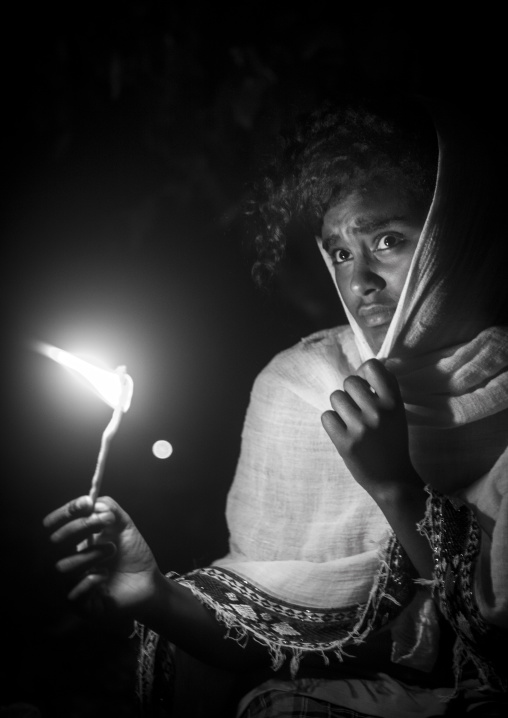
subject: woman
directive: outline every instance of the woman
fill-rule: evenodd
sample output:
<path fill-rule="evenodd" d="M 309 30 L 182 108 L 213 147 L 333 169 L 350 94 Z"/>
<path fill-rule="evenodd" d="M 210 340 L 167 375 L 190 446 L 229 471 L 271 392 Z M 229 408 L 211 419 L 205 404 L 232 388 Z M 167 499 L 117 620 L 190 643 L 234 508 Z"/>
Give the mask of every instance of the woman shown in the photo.
<path fill-rule="evenodd" d="M 209 568 L 165 580 L 129 517 L 110 499 L 100 499 L 93 509 L 86 497 L 70 503 L 45 519 L 55 542 L 73 545 L 97 531 L 101 541 L 78 555 L 70 549 L 59 569 L 78 576 L 70 598 L 93 600 L 144 623 L 141 677 L 145 694 L 159 690 L 164 657 L 173 650 L 167 640 L 209 664 L 244 669 L 255 687 L 240 701 L 239 716 L 266 716 L 316 711 L 321 715 L 428 716 L 444 714 L 455 678 L 442 674 L 451 624 L 456 663 L 455 679 L 473 697 L 477 689 L 495 703 L 505 690 L 488 626 L 507 628 L 507 586 L 502 554 L 506 545 L 506 483 L 504 465 L 508 420 L 508 332 L 497 327 L 504 299 L 492 194 L 484 173 L 477 176 L 477 159 L 463 152 L 463 138 L 434 113 L 439 139 L 439 162 L 436 184 L 436 134 L 424 111 L 390 102 L 389 109 L 369 106 L 320 111 L 288 143 L 257 204 L 263 224 L 257 268 L 273 270 L 284 250 L 284 235 L 293 217 L 307 219 L 333 275 L 351 326 L 320 332 L 276 357 L 256 380 L 247 414 L 238 469 L 228 500 L 229 554 Z M 461 500 L 461 511 L 443 495 Z M 454 566 L 460 564 L 460 580 L 454 581 Z M 480 544 L 481 559 L 472 584 Z"/>

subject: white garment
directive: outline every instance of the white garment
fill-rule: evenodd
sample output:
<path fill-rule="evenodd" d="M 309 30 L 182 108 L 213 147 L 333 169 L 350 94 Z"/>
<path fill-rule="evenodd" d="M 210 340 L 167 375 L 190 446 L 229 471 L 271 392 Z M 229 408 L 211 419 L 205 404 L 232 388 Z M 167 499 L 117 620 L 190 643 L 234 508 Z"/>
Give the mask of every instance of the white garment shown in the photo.
<path fill-rule="evenodd" d="M 435 195 L 393 320 L 378 356 L 398 378 L 407 411 L 412 461 L 424 481 L 441 491 L 464 501 L 475 510 L 482 526 L 489 528 L 492 541 L 488 547 L 493 594 L 488 605 L 481 590 L 475 594 L 481 610 L 492 610 L 505 621 L 508 614 L 508 392 L 508 328 L 492 328 L 486 297 L 505 280 L 500 262 L 504 238 L 497 235 L 493 214 L 498 211 L 482 158 L 461 131 L 433 109 L 439 140 L 439 166 Z M 344 305 L 351 327 L 316 334 L 275 358 L 257 379 L 246 419 L 238 471 L 229 496 L 227 517 L 231 533 L 230 554 L 217 564 L 227 566 L 276 597 L 311 606 L 338 606 L 367 599 L 376 575 L 376 548 L 384 541 L 387 523 L 368 495 L 358 488 L 320 425 L 320 414 L 329 408 L 329 395 L 373 353 L 360 328 Z M 362 709 L 361 694 L 372 695 L 383 682 L 357 682 L 348 701 L 348 681 L 317 681 L 315 695 L 333 703 Z M 372 714 L 394 718 L 400 699 L 402 684 L 389 678 L 396 703 L 381 700 Z M 425 690 L 419 698 L 408 691 L 407 715 L 412 701 L 419 716 L 434 693 Z M 434 625 L 427 604 L 421 612 L 428 622 L 424 644 L 431 645 Z M 408 645 L 410 657 L 416 664 L 430 654 Z M 257 689 L 257 693 L 278 687 L 276 679 Z M 333 278 L 331 259 L 318 245 Z M 437 701 L 429 713 L 440 713 L 444 706 Z M 287 683 L 281 683 L 282 689 L 299 690 Z"/>
<path fill-rule="evenodd" d="M 389 531 L 386 520 L 375 502 L 353 479 L 322 426 L 320 416 L 327 403 L 331 387 L 338 386 L 351 373 L 358 358 L 350 327 L 343 327 L 312 338 L 277 356 L 256 380 L 244 426 L 241 454 L 235 478 L 228 497 L 227 516 L 231 538 L 229 555 L 214 564 L 229 568 L 278 599 L 309 607 L 325 608 L 350 606 L 367 600 L 379 563 L 377 554 Z"/>
<path fill-rule="evenodd" d="M 508 466 L 504 453 L 508 443 L 508 328 L 491 327 L 491 315 L 487 311 L 489 294 L 505 282 L 499 260 L 503 238 L 495 235 L 493 195 L 482 156 L 469 137 L 433 108 L 439 138 L 439 163 L 436 190 L 397 309 L 378 356 L 398 378 L 407 411 L 411 457 L 424 482 L 475 507 L 481 498 L 482 509 L 495 524 L 491 554 L 499 593 L 495 599 L 501 611 L 507 609 L 508 571 L 503 557 L 508 543 Z M 230 532 L 230 553 L 214 565 L 227 567 L 275 597 L 309 607 L 342 607 L 365 601 L 377 575 L 377 551 L 387 535 L 388 525 L 372 499 L 356 484 L 321 426 L 320 414 L 329 408 L 329 395 L 373 353 L 354 318 L 347 312 L 351 327 L 320 332 L 277 356 L 256 380 L 246 418 L 238 469 L 228 499 L 227 515 Z M 330 258 L 322 252 L 332 274 Z"/>
<path fill-rule="evenodd" d="M 481 155 L 472 144 L 471 138 L 450 120 L 433 110 L 439 141 L 439 168 L 435 195 L 396 312 L 378 356 L 398 378 L 407 411 L 411 458 L 423 481 L 475 508 L 483 527 L 489 527 L 492 538 L 490 553 L 494 609 L 505 622 L 508 611 L 508 388 L 508 328 L 493 328 L 497 298 L 508 294 L 500 257 L 505 241 L 493 219 L 500 210 Z M 321 425 L 320 415 L 329 408 L 329 395 L 373 353 L 355 320 L 349 315 L 351 325 L 315 334 L 275 357 L 255 382 L 244 426 L 241 454 L 226 508 L 231 541 L 229 554 L 213 565 L 227 569 L 275 599 L 306 609 L 338 609 L 364 604 L 373 594 L 381 568 L 378 552 L 390 530 L 375 502 L 353 479 Z M 435 625 L 427 604 L 416 605 L 418 645 L 407 646 L 409 659 L 422 669 L 431 653 Z M 222 603 L 220 618 L 243 639 L 249 632 L 240 612 L 225 611 Z M 206 590 L 193 584 L 192 592 L 213 609 L 215 604 Z M 282 634 L 275 647 L 282 652 L 291 647 L 291 633 Z M 343 690 L 343 680 L 322 683 L 322 691 Z M 300 652 L 296 646 L 293 659 L 298 663 Z M 330 702 L 343 700 L 327 694 Z M 240 606 L 247 616 L 249 606 Z"/>

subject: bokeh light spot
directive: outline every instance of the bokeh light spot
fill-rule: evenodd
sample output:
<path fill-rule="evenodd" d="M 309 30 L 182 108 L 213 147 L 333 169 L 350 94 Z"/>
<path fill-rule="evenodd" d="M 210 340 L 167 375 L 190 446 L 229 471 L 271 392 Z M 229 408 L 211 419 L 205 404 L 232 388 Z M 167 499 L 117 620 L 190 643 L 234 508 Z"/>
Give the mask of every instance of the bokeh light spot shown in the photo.
<path fill-rule="evenodd" d="M 153 444 L 152 451 L 155 457 L 161 459 L 167 459 L 173 452 L 173 448 L 171 444 L 167 441 L 163 440 L 158 440 Z"/>

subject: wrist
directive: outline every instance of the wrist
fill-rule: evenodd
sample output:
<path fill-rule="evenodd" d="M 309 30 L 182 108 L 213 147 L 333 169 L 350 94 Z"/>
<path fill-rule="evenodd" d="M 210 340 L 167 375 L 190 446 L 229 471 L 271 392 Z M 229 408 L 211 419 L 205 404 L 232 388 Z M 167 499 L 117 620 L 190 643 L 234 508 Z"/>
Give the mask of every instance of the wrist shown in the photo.
<path fill-rule="evenodd" d="M 402 474 L 398 474 L 396 480 L 384 483 L 375 487 L 373 497 L 380 507 L 388 505 L 392 507 L 398 506 L 403 507 L 409 503 L 413 504 L 416 503 L 426 502 L 426 496 L 424 484 L 419 476 L 412 467 Z"/>
<path fill-rule="evenodd" d="M 156 630 L 164 605 L 168 605 L 171 597 L 171 583 L 157 567 L 146 578 L 146 584 L 143 591 L 143 596 L 136 608 L 136 612 L 135 619 L 140 622 Z"/>

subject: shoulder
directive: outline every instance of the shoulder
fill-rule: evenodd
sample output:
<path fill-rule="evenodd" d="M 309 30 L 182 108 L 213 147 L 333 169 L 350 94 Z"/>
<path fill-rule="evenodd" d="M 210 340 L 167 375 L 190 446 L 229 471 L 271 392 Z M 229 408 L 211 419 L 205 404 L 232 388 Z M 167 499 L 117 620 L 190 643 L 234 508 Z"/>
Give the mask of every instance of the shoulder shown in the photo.
<path fill-rule="evenodd" d="M 303 338 L 295 345 L 278 353 L 269 363 L 259 376 L 280 376 L 285 379 L 295 370 L 299 372 L 303 370 L 307 372 L 309 365 L 315 365 L 321 363 L 327 363 L 334 359 L 348 371 L 354 371 L 358 354 L 354 340 L 354 336 L 350 327 L 347 325 L 319 331 Z"/>
<path fill-rule="evenodd" d="M 319 408 L 327 408 L 330 393 L 341 386 L 345 377 L 354 372 L 360 363 L 352 329 L 347 325 L 319 331 L 304 338 L 294 345 L 278 353 L 259 374 L 255 381 L 253 391 L 254 395 L 261 393 L 268 397 L 278 392 L 290 392 Z"/>

